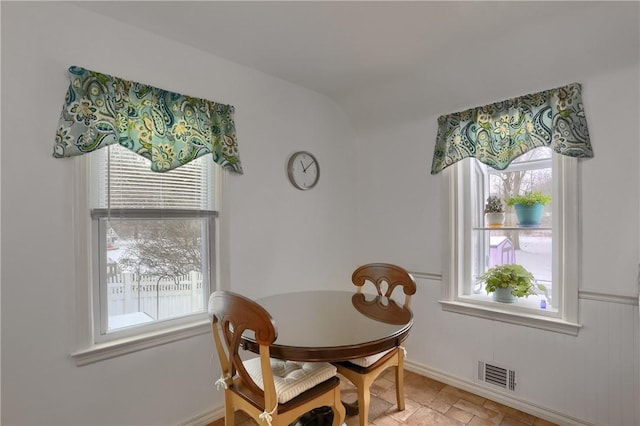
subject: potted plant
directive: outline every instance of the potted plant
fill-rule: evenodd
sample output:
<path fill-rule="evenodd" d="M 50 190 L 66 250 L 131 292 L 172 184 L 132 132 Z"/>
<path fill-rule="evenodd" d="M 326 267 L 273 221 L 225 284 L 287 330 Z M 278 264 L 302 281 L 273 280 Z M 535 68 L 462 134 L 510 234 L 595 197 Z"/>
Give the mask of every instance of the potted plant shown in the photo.
<path fill-rule="evenodd" d="M 540 226 L 540 221 L 543 211 L 545 205 L 551 201 L 551 196 L 539 191 L 529 191 L 525 193 L 507 198 L 506 203 L 515 208 L 519 226 L 528 227 Z"/>
<path fill-rule="evenodd" d="M 490 227 L 502 227 L 505 221 L 505 214 L 503 204 L 501 199 L 497 196 L 489 196 L 486 201 L 485 207 L 484 209 L 486 226 Z"/>
<path fill-rule="evenodd" d="M 515 303 L 519 297 L 527 297 L 530 295 L 536 295 L 536 289 L 543 291 L 547 290 L 545 286 L 537 283 L 533 275 L 520 264 L 507 264 L 505 265 L 498 265 L 488 269 L 485 273 L 477 277 L 477 280 L 485 283 L 485 289 L 488 294 L 492 293 L 493 300 L 505 303 Z"/>

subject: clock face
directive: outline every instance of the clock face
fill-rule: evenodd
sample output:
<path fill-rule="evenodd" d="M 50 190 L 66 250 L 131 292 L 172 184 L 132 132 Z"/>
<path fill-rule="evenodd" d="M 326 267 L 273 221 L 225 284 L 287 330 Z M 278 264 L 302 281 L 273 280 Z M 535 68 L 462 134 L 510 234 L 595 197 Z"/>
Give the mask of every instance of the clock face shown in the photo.
<path fill-rule="evenodd" d="M 308 152 L 302 151 L 293 154 L 289 159 L 287 170 L 289 179 L 296 188 L 303 190 L 309 189 L 315 186 L 319 178 L 319 166 L 315 157 Z"/>

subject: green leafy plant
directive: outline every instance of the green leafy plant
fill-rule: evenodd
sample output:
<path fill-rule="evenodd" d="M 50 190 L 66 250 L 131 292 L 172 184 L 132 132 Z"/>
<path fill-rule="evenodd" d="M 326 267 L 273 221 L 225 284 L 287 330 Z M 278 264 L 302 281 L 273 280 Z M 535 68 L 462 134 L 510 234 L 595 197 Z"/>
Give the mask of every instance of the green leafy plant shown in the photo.
<path fill-rule="evenodd" d="M 544 205 L 551 201 L 551 196 L 547 194 L 543 193 L 539 191 L 528 191 L 526 193 L 507 198 L 506 202 L 509 206 L 513 206 L 514 204 L 533 205 L 537 203 Z"/>
<path fill-rule="evenodd" d="M 486 201 L 484 212 L 485 213 L 503 213 L 504 209 L 502 201 L 499 196 L 489 196 Z"/>
<path fill-rule="evenodd" d="M 500 288 L 512 288 L 511 294 L 517 297 L 526 297 L 537 294 L 535 290 L 538 289 L 542 291 L 546 290 L 545 286 L 537 283 L 533 275 L 520 264 L 509 264 L 505 265 L 498 265 L 489 269 L 483 274 L 477 277 L 477 280 L 485 283 L 485 289 L 488 294 L 493 292 Z"/>

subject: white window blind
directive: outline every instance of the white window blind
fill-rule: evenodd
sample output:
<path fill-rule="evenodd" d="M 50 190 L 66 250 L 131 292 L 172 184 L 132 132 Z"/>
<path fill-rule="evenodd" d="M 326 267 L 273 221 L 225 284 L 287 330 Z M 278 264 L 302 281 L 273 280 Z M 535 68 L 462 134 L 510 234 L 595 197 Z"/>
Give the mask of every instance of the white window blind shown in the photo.
<path fill-rule="evenodd" d="M 159 173 L 151 171 L 149 160 L 119 145 L 112 145 L 93 153 L 91 183 L 96 186 L 92 191 L 91 207 L 108 209 L 143 208 L 174 208 L 200 210 L 215 210 L 215 188 L 212 167 L 205 162 L 212 162 L 210 156 L 204 156 L 169 172 Z"/>

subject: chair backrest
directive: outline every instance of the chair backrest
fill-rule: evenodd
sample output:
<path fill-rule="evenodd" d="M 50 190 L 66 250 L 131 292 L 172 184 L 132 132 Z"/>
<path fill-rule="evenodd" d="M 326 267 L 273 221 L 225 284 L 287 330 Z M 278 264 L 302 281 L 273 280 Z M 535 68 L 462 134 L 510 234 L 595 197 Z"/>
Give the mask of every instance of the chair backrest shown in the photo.
<path fill-rule="evenodd" d="M 411 297 L 416 291 L 416 284 L 414 279 L 409 272 L 399 266 L 387 263 L 371 263 L 359 267 L 352 273 L 352 282 L 358 287 L 357 292 L 362 292 L 362 288 L 368 280 L 375 286 L 378 296 L 390 299 L 396 287 L 402 287 L 404 295 L 403 308 L 409 309 L 410 305 Z M 386 282 L 386 288 L 382 285 Z"/>
<path fill-rule="evenodd" d="M 269 346 L 277 339 L 277 330 L 271 315 L 259 304 L 243 296 L 227 291 L 216 291 L 210 296 L 208 309 L 212 325 L 212 330 L 221 366 L 222 374 L 228 387 L 232 386 L 234 377 L 237 373 L 241 386 L 247 386 L 255 394 L 264 397 L 264 402 L 268 408 L 275 405 L 276 401 L 271 399 L 275 397 L 275 388 L 270 361 Z M 252 331 L 255 336 L 255 341 L 259 345 L 264 391 L 253 381 L 244 366 L 240 356 L 241 336 L 248 331 Z"/>

